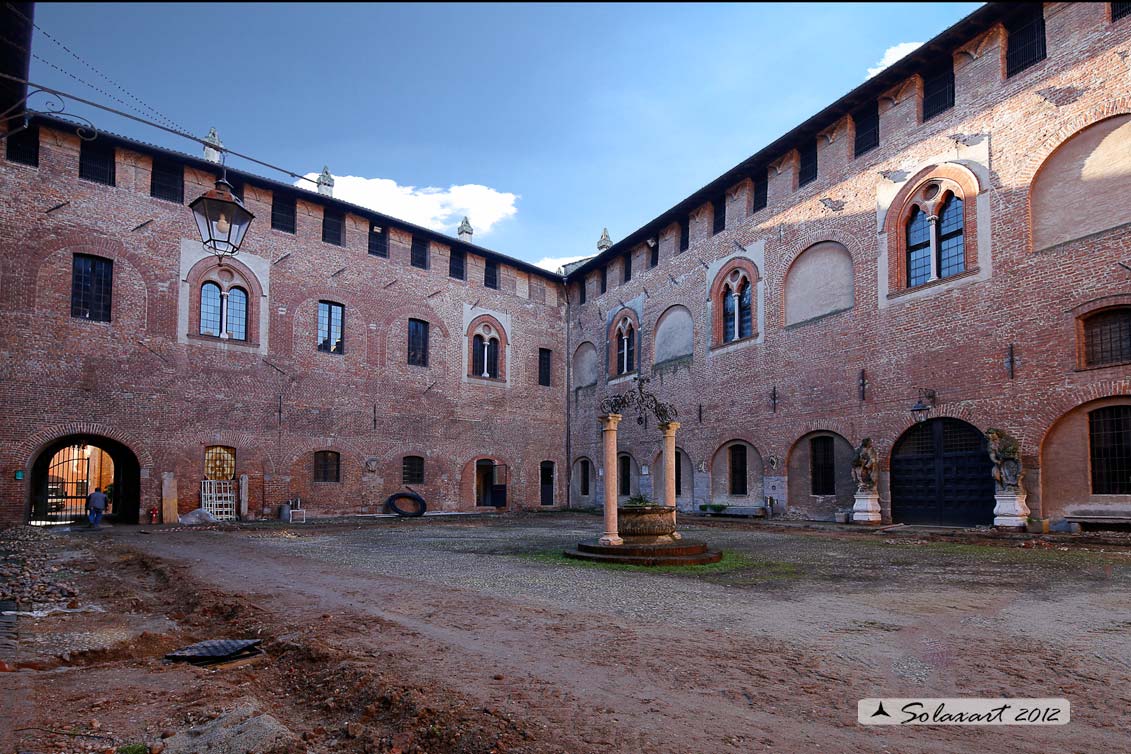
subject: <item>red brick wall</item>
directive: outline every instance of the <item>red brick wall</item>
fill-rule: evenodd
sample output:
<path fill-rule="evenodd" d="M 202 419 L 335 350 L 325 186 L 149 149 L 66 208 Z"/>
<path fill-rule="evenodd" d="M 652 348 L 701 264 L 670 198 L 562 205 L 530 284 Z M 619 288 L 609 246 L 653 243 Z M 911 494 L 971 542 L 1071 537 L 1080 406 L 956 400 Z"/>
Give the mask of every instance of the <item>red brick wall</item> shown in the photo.
<path fill-rule="evenodd" d="M 467 460 L 485 455 L 509 459 L 511 507 L 539 507 L 539 464 L 546 459 L 565 469 L 565 306 L 558 283 L 547 279 L 531 287 L 527 272 L 501 264 L 499 291 L 483 286 L 483 260 L 469 252 L 467 283 L 448 278 L 448 248 L 433 240 L 429 271 L 409 266 L 409 235 L 393 229 L 389 260 L 367 254 L 367 219 L 347 214 L 344 247 L 321 243 L 321 207 L 299 199 L 296 235 L 271 229 L 271 190 L 248 184 L 245 203 L 256 216 L 237 263 L 244 272 L 252 255 L 268 260 L 269 297 L 250 287 L 249 345 L 196 337 L 200 270 L 182 287 L 181 242 L 197 236 L 189 208 L 149 197 L 150 156 L 118 148 L 115 188 L 78 179 L 79 140 L 73 133 L 44 127 L 38 169 L 0 160 L 5 199 L 0 209 L 0 402 L 0 523 L 26 519 L 31 467 L 41 447 L 63 435 L 83 431 L 119 439 L 136 453 L 142 466 L 142 511 L 160 503 L 162 473 L 175 472 L 181 511 L 198 506 L 204 447 L 219 443 L 237 448 L 237 474 L 249 476 L 249 508 L 253 516 L 297 495 L 306 500 L 310 515 L 378 511 L 385 497 L 401 488 L 401 458 L 411 453 L 425 457 L 425 484 L 417 488 L 437 510 L 472 508 L 460 494 L 461 472 Z M 483 385 L 466 379 L 464 306 L 473 304 L 510 314 L 508 385 Z M 112 322 L 85 322 L 70 316 L 71 258 L 77 251 L 114 259 Z M 344 356 L 316 351 L 317 303 L 321 298 L 345 304 Z M 407 320 L 412 316 L 430 321 L 430 359 L 428 368 L 407 365 Z M 328 449 L 341 453 L 341 483 L 313 483 L 313 452 Z M 186 168 L 187 201 L 209 189 L 216 176 Z M 553 386 L 538 386 L 538 348 L 553 349 Z M 178 304 L 186 289 L 193 298 L 186 333 L 178 332 Z M 268 333 L 260 334 L 256 313 L 268 310 Z M 559 473 L 557 500 L 566 501 L 567 479 Z M 265 353 L 258 352 L 255 339 L 266 335 Z"/>
<path fill-rule="evenodd" d="M 909 410 L 920 387 L 937 390 L 939 404 L 932 415 L 962 418 L 982 429 L 998 426 L 1018 436 L 1029 475 L 1029 505 L 1041 514 L 1040 446 L 1056 419 L 1092 398 L 1131 394 L 1128 366 L 1077 370 L 1076 308 L 1110 295 L 1131 293 L 1131 274 L 1116 262 L 1131 263 L 1131 233 L 1126 225 L 1034 254 L 1029 241 L 1029 187 L 1038 168 L 1070 135 L 1104 118 L 1131 111 L 1131 21 L 1108 22 L 1107 4 L 1046 4 L 1048 59 L 1007 80 L 1003 75 L 1004 36 L 999 26 L 973 39 L 955 54 L 956 106 L 922 124 L 921 83 L 916 77 L 895 88 L 880 103 L 880 147 L 853 160 L 850 128 L 833 129 L 819 138 L 819 177 L 796 190 L 796 154 L 783 153 L 769 171 L 768 207 L 750 215 L 746 196 L 729 201 L 727 230 L 711 237 L 709 207 L 693 221 L 690 250 L 677 254 L 677 243 L 662 243 L 659 268 L 639 270 L 625 287 L 614 274 L 604 297 L 591 284 L 587 303 L 570 311 L 571 343 L 604 341 L 605 314 L 620 300 L 644 299 L 638 339 L 642 375 L 652 372 L 651 344 L 658 318 L 670 305 L 683 304 L 695 315 L 695 347 L 690 368 L 656 373 L 652 384 L 661 399 L 676 403 L 682 424 L 677 440 L 695 466 L 696 503 L 707 502 L 712 490 L 711 461 L 721 446 L 735 437 L 747 437 L 765 461 L 766 494 L 779 498 L 808 486 L 788 477 L 785 460 L 796 441 L 815 430 L 835 431 L 855 445 L 870 435 L 881 457 L 881 491 L 887 512 L 889 455 L 896 440 L 913 423 Z M 976 253 L 991 262 L 980 272 L 916 295 L 880 289 L 899 276 L 894 239 L 884 233 L 883 207 L 906 181 L 928 166 L 955 159 L 979 176 L 978 200 L 990 223 L 987 231 L 972 217 L 967 231 L 979 233 Z M 765 342 L 734 351 L 711 353 L 707 264 L 734 253 L 736 245 L 765 244 Z M 785 329 L 782 296 L 789 261 L 819 241 L 838 241 L 852 253 L 856 299 L 852 308 Z M 601 461 L 598 400 L 624 388 L 602 377 L 589 399 L 573 407 L 571 455 Z M 653 420 L 645 428 L 627 419 L 620 426 L 621 449 L 649 458 L 661 438 Z M 1056 487 L 1058 498 L 1087 498 L 1088 490 Z M 1016 352 L 1015 375 L 1011 380 L 1005 362 L 1011 342 Z M 862 401 L 857 382 L 862 369 L 868 384 Z M 804 513 L 810 501 L 790 501 Z"/>

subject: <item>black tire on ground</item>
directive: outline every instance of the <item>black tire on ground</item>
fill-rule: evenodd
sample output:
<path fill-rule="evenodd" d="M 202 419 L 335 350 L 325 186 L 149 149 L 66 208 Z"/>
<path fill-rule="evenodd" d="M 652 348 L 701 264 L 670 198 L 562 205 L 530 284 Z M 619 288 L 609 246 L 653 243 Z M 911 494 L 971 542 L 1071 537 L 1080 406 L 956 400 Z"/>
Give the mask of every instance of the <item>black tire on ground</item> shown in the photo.
<path fill-rule="evenodd" d="M 389 496 L 385 502 L 385 506 L 386 510 L 390 510 L 400 516 L 407 517 L 417 517 L 421 516 L 426 512 L 427 506 L 423 497 L 414 493 L 408 492 L 399 492 Z M 405 500 L 410 501 L 408 505 L 398 504 L 398 500 Z"/>

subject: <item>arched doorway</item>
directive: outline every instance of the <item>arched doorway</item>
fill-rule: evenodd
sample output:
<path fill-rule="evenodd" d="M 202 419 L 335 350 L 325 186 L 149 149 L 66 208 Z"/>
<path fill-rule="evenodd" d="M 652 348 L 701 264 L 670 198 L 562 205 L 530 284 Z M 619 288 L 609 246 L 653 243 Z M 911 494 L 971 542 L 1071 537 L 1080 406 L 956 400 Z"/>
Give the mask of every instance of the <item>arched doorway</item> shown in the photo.
<path fill-rule="evenodd" d="M 892 521 L 899 523 L 956 526 L 992 525 L 995 502 L 991 462 L 988 455 L 986 438 L 976 427 L 958 419 L 938 418 L 915 425 L 904 433 L 893 448 L 891 463 L 891 503 Z"/>
<path fill-rule="evenodd" d="M 28 523 L 43 525 L 68 523 L 85 517 L 85 496 L 100 486 L 107 493 L 110 503 L 106 518 L 117 523 L 135 524 L 139 521 L 140 503 L 140 465 L 135 454 L 124 444 L 102 436 L 81 434 L 61 437 L 43 448 L 31 466 L 30 492 Z"/>

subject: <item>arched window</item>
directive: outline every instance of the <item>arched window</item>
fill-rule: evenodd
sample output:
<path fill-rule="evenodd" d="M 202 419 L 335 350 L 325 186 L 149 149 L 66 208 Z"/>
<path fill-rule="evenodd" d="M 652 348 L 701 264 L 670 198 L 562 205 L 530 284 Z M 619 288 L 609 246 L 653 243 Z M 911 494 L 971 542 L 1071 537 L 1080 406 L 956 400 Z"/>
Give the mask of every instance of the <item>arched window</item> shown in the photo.
<path fill-rule="evenodd" d="M 740 276 L 736 288 L 732 288 L 730 284 L 723 286 L 723 309 L 724 313 L 723 328 L 723 342 L 730 342 L 749 337 L 753 334 L 752 299 L 752 287 L 745 277 Z"/>
<path fill-rule="evenodd" d="M 205 450 L 204 463 L 205 479 L 210 480 L 229 480 L 234 479 L 236 466 L 236 448 L 225 446 L 208 446 Z"/>
<path fill-rule="evenodd" d="M 893 201 L 884 221 L 884 230 L 889 242 L 889 262 L 888 277 L 889 295 L 977 270 L 977 224 L 980 220 L 974 201 L 979 191 L 977 177 L 965 168 L 951 162 L 927 167 L 905 184 Z"/>
<path fill-rule="evenodd" d="M 485 379 L 505 379 L 505 356 L 501 356 L 501 350 L 505 355 L 506 334 L 497 320 L 489 315 L 482 315 L 473 320 L 468 330 L 469 343 L 468 376 Z"/>
<path fill-rule="evenodd" d="M 222 299 L 220 286 L 212 282 L 205 282 L 201 289 L 200 312 L 200 334 L 218 337 L 221 333 L 221 321 Z"/>
<path fill-rule="evenodd" d="M 1087 317 L 1083 322 L 1084 338 L 1084 367 L 1101 367 L 1127 363 L 1131 362 L 1131 306 L 1102 310 Z"/>
<path fill-rule="evenodd" d="M 617 355 L 616 374 L 620 375 L 629 373 L 635 370 L 635 328 L 627 320 L 618 327 L 616 332 L 617 342 Z"/>
<path fill-rule="evenodd" d="M 229 290 L 227 300 L 227 331 L 231 339 L 243 341 L 247 340 L 248 293 L 240 287 L 235 287 Z"/>
<path fill-rule="evenodd" d="M 313 481 L 320 483 L 336 483 L 340 482 L 340 457 L 339 453 L 332 451 L 319 451 L 314 454 L 314 468 Z"/>

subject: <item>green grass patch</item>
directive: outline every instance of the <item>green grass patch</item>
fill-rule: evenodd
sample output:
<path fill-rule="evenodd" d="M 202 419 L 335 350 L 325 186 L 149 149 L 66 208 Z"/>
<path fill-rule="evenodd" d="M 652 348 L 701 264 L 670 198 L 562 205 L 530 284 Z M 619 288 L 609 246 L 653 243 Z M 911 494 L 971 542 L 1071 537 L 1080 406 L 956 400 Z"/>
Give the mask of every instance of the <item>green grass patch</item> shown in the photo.
<path fill-rule="evenodd" d="M 724 550 L 720 562 L 701 565 L 662 566 L 649 566 L 578 560 L 565 557 L 560 550 L 552 550 L 520 554 L 516 556 L 525 560 L 550 565 L 603 570 L 671 575 L 704 576 L 727 574 L 761 574 L 762 578 L 748 580 L 738 579 L 743 583 L 779 578 L 790 578 L 795 577 L 797 569 L 794 564 L 772 561 L 756 560 L 742 553 L 731 550 Z"/>

